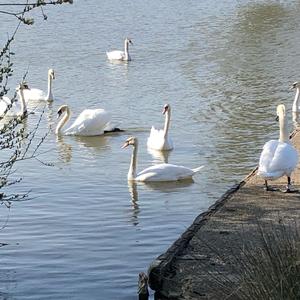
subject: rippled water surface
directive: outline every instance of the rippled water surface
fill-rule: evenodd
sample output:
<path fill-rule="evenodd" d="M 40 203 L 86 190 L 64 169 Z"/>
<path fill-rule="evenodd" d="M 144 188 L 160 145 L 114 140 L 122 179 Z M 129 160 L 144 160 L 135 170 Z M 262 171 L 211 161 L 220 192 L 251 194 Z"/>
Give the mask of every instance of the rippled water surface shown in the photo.
<path fill-rule="evenodd" d="M 299 1 L 194 1 L 188 0 L 144 1 L 91 0 L 45 9 L 49 21 L 44 22 L 40 13 L 35 13 L 36 22 L 34 26 L 21 28 L 13 45 L 15 70 L 9 86 L 14 87 L 28 69 L 27 81 L 33 86 L 46 89 L 46 73 L 50 66 L 57 72 L 54 86 L 55 102 L 45 107 L 36 142 L 50 129 L 50 133 L 39 150 L 39 160 L 54 166 L 47 166 L 34 159 L 24 161 L 16 166 L 13 178 L 24 178 L 21 182 L 11 187 L 11 191 L 23 192 L 30 191 L 31 200 L 14 203 L 10 210 L 2 205 L 1 212 L 2 229 L 0 241 L 9 245 L 1 247 L 0 299 L 136 299 L 137 273 L 146 270 L 155 257 L 165 251 L 193 221 L 195 217 L 215 202 L 226 189 L 245 177 L 257 163 L 260 149 L 265 141 L 277 135 L 278 125 L 274 121 L 276 104 L 285 103 L 290 112 L 293 94 L 288 88 L 291 83 L 299 79 L 300 62 Z M 170 131 L 175 147 L 167 158 L 169 162 L 189 167 L 206 166 L 191 182 L 160 184 L 128 184 L 127 178 L 131 149 L 120 149 L 126 137 L 136 135 L 140 141 L 138 169 L 160 162 L 166 158 L 147 152 L 146 143 L 151 125 L 162 127 L 164 121 L 161 111 L 164 103 L 170 103 L 172 110 L 172 121 Z M 64 103 L 70 104 L 74 117 L 85 108 L 104 108 L 112 112 L 115 121 L 126 132 L 112 135 L 91 138 L 65 137 L 57 138 L 54 133 L 57 107 Z M 134 44 L 130 49 L 133 60 L 127 64 L 112 64 L 106 60 L 105 50 L 123 48 L 123 38 L 130 36 Z M 39 120 L 44 106 L 35 104 L 30 108 L 36 112 L 30 115 L 24 125 L 29 132 Z M 2 43 L 15 24 L 13 18 L 1 15 Z"/>

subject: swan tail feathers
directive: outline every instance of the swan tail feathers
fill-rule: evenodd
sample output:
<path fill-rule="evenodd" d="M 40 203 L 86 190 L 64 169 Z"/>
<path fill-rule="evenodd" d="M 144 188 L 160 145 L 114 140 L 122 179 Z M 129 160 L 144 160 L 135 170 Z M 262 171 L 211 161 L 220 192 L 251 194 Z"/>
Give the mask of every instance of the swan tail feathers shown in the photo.
<path fill-rule="evenodd" d="M 195 173 L 196 173 L 200 171 L 200 170 L 204 168 L 204 165 L 193 169 L 191 170 Z"/>

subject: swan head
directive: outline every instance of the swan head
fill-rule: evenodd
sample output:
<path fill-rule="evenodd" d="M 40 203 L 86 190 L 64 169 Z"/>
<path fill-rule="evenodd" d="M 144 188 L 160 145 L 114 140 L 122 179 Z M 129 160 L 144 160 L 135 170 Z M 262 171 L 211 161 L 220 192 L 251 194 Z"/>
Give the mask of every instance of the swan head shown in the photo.
<path fill-rule="evenodd" d="M 69 113 L 69 109 L 67 105 L 63 105 L 59 107 L 57 113 L 57 118 L 58 118 L 65 112 Z"/>
<path fill-rule="evenodd" d="M 281 104 L 277 106 L 277 116 L 276 120 L 279 120 L 280 116 L 285 116 L 285 105 Z"/>
<path fill-rule="evenodd" d="M 297 89 L 295 88 L 300 88 L 300 81 L 297 81 L 295 82 L 291 85 L 290 90 Z"/>
<path fill-rule="evenodd" d="M 125 142 L 122 147 L 123 148 L 125 148 L 129 146 L 129 145 L 136 146 L 138 143 L 138 141 L 136 137 L 129 137 Z"/>
<path fill-rule="evenodd" d="M 170 112 L 171 108 L 169 104 L 165 104 L 163 108 L 162 114 L 167 114 L 165 113 Z"/>
<path fill-rule="evenodd" d="M 52 78 L 50 79 L 55 79 L 55 73 L 53 69 L 49 69 L 48 72 L 48 76 Z"/>
<path fill-rule="evenodd" d="M 130 38 L 126 38 L 125 41 L 128 45 L 129 44 L 133 45 L 133 44 Z"/>
<path fill-rule="evenodd" d="M 23 81 L 25 82 L 23 82 L 17 85 L 19 86 L 16 87 L 16 91 L 25 90 L 23 89 L 28 89 L 29 90 L 30 89 L 27 83 L 28 82 Z"/>

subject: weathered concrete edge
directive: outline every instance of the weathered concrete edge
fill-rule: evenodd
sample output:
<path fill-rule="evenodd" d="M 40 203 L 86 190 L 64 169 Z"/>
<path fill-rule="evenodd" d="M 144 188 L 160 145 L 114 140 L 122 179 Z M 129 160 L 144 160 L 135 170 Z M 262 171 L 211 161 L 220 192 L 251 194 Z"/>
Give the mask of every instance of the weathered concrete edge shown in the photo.
<path fill-rule="evenodd" d="M 205 211 L 196 217 L 191 226 L 169 247 L 166 252 L 158 256 L 151 264 L 148 270 L 149 278 L 149 285 L 152 290 L 157 291 L 163 294 L 162 285 L 162 278 L 168 273 L 170 274 L 172 271 L 171 266 L 174 259 L 183 252 L 189 242 L 193 237 L 196 232 L 208 221 L 210 217 L 220 209 L 231 197 L 236 192 L 243 186 L 247 183 L 252 176 L 254 176 L 258 168 L 259 167 L 255 167 L 242 181 L 228 189 L 218 200 Z M 290 135 L 291 140 L 299 131 L 299 129 L 295 129 Z"/>
<path fill-rule="evenodd" d="M 235 192 L 241 188 L 255 173 L 257 170 L 257 166 L 250 174 L 243 179 L 240 183 L 236 184 L 230 188 L 212 205 L 205 211 L 196 217 L 191 226 L 169 247 L 166 252 L 162 254 L 155 259 L 150 266 L 148 271 L 149 277 L 149 284 L 152 290 L 161 291 L 162 283 L 162 279 L 166 273 L 171 271 L 170 267 L 172 263 L 176 256 L 180 255 L 194 235 L 199 229 L 202 226 L 207 222 L 209 218 L 225 204 Z"/>

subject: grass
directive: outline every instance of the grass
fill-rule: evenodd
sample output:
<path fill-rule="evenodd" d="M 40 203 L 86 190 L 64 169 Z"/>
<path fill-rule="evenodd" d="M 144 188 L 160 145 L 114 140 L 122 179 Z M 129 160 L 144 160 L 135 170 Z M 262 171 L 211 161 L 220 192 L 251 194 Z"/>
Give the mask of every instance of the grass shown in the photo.
<path fill-rule="evenodd" d="M 257 228 L 259 241 L 254 243 L 247 240 L 247 234 L 242 237 L 243 241 L 243 246 L 237 250 L 232 248 L 232 255 L 225 258 L 221 257 L 225 265 L 230 266 L 233 272 L 220 272 L 216 274 L 210 273 L 209 276 L 218 289 L 218 297 L 222 299 L 253 300 L 267 299 L 272 300 L 279 300 L 300 299 L 300 239 L 299 228 L 296 222 L 287 224 L 281 222 L 265 224 L 258 223 Z M 239 251 L 239 255 L 235 254 Z"/>

